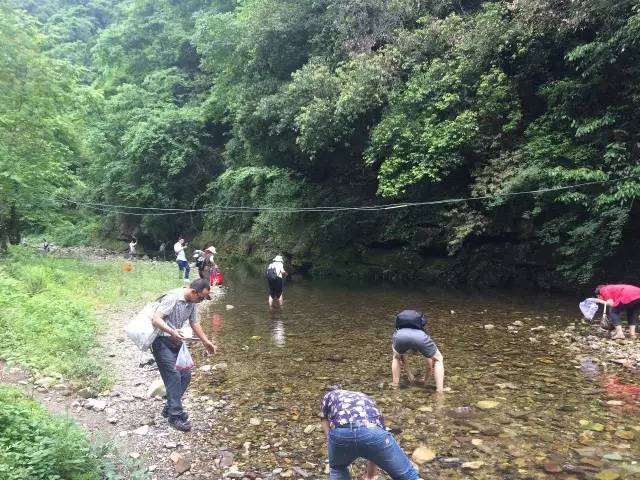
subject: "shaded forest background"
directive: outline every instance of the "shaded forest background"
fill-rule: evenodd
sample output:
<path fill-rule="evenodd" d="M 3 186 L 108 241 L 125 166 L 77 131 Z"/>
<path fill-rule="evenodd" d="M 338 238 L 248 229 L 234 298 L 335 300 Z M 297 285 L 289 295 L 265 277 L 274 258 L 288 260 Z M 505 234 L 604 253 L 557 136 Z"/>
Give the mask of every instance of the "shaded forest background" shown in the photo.
<path fill-rule="evenodd" d="M 640 185 L 640 1 L 575 0 L 482 1 L 478 0 L 11 0 L 0 6 L 0 237 L 16 244 L 24 234 L 46 235 L 55 244 L 121 243 L 135 234 L 144 250 L 154 255 L 160 242 L 183 235 L 195 246 L 216 245 L 220 253 L 267 258 L 277 252 L 286 254 L 295 269 L 324 274 L 479 285 L 528 285 L 569 288 L 595 281 L 635 281 L 640 264 L 640 226 L 637 199 Z M 281 207 L 356 206 L 483 196 L 489 199 L 375 212 L 361 211 L 286 213 L 275 210 L 230 214 L 219 207 Z M 170 216 L 117 207 L 201 208 L 208 211 Z M 518 192 L 600 181 L 604 183 L 534 195 L 507 195 Z"/>

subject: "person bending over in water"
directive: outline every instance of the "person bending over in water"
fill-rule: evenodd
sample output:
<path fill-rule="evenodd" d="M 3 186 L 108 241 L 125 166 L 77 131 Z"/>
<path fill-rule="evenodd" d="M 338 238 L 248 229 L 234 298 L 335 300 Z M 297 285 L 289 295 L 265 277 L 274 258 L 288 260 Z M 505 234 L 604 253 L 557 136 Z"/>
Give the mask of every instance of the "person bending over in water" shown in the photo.
<path fill-rule="evenodd" d="M 611 323 L 614 328 L 611 337 L 613 339 L 625 339 L 621 324 L 621 313 L 626 311 L 627 318 L 629 325 L 629 335 L 631 339 L 636 339 L 636 327 L 640 313 L 640 288 L 632 285 L 616 284 L 610 285 L 600 285 L 595 288 L 596 302 L 610 307 L 610 315 Z"/>
<path fill-rule="evenodd" d="M 397 314 L 395 321 L 395 330 L 392 340 L 393 359 L 392 364 L 392 388 L 398 388 L 402 368 L 406 366 L 406 354 L 411 351 L 421 353 L 425 358 L 426 369 L 424 379 L 425 385 L 430 373 L 434 377 L 437 393 L 444 392 L 444 368 L 443 357 L 432 338 L 423 330 L 426 324 L 426 316 L 421 312 L 414 310 L 404 310 Z M 413 382 L 413 376 L 407 367 L 408 378 Z"/>
<path fill-rule="evenodd" d="M 394 480 L 414 480 L 419 478 L 418 473 L 405 453 L 400 447 L 391 433 L 385 430 L 383 417 L 373 400 L 364 393 L 342 389 L 338 386 L 331 386 L 321 401 L 321 421 L 323 430 L 326 435 L 330 470 L 329 480 L 347 480 L 351 479 L 348 467 L 357 458 L 364 458 L 368 460 L 367 467 L 363 480 L 375 480 L 379 466 Z"/>

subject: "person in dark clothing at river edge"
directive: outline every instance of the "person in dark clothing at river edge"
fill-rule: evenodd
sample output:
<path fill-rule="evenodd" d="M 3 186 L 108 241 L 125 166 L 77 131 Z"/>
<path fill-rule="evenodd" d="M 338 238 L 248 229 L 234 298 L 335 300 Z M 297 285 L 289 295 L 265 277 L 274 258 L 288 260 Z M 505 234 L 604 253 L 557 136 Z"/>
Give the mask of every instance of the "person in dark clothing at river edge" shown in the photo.
<path fill-rule="evenodd" d="M 624 339 L 625 337 L 621 323 L 621 313 L 626 312 L 629 328 L 629 338 L 636 339 L 636 327 L 640 314 L 640 287 L 632 285 L 620 284 L 612 284 L 610 285 L 598 285 L 595 290 L 596 302 L 610 307 L 609 318 L 614 329 L 611 336 L 612 339 Z"/>
<path fill-rule="evenodd" d="M 401 369 L 406 366 L 407 353 L 412 351 L 422 354 L 425 358 L 425 370 L 424 383 L 426 384 L 429 376 L 433 375 L 436 387 L 436 392 L 440 393 L 444 391 L 444 368 L 443 357 L 433 340 L 423 329 L 426 325 L 426 316 L 421 312 L 414 310 L 404 310 L 397 314 L 395 321 L 395 331 L 392 338 L 392 350 L 393 354 L 392 365 L 392 388 L 399 388 Z M 411 381 L 411 372 L 407 369 Z"/>
<path fill-rule="evenodd" d="M 373 400 L 364 393 L 346 390 L 334 386 L 324 395 L 321 404 L 322 427 L 327 439 L 328 454 L 330 471 L 329 480 L 350 480 L 349 466 L 356 458 L 366 458 L 368 462 L 363 480 L 375 480 L 378 467 L 385 471 L 393 480 L 418 480 L 419 475 L 408 457 L 398 444 L 391 433 L 384 429 L 384 418 Z"/>
<path fill-rule="evenodd" d="M 182 405 L 182 397 L 190 383 L 191 375 L 191 370 L 177 370 L 176 361 L 184 340 L 181 330 L 184 325 L 189 322 L 195 335 L 201 340 L 206 350 L 212 354 L 216 352 L 216 347 L 208 338 L 204 332 L 197 318 L 197 310 L 196 305 L 205 299 L 209 299 L 210 287 L 208 281 L 201 278 L 192 282 L 189 287 L 172 290 L 163 296 L 160 301 L 152 321 L 153 326 L 161 331 L 151 346 L 151 351 L 158 366 L 166 391 L 167 402 L 162 411 L 162 415 L 167 418 L 170 425 L 175 428 L 182 431 L 190 431 L 192 426 Z"/>
<path fill-rule="evenodd" d="M 284 270 L 283 261 L 283 257 L 277 254 L 267 268 L 266 275 L 270 291 L 268 299 L 269 308 L 273 306 L 273 302 L 276 300 L 281 307 L 283 303 L 283 277 L 287 276 L 287 272 Z"/>

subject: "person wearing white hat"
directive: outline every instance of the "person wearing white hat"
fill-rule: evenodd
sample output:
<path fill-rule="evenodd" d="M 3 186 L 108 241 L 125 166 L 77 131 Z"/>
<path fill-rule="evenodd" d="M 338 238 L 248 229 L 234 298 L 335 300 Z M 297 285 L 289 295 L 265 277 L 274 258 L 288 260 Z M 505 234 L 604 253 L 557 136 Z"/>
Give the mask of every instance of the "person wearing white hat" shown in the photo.
<path fill-rule="evenodd" d="M 200 278 L 203 278 L 209 280 L 211 271 L 215 264 L 213 255 L 217 253 L 215 247 L 211 246 L 202 251 L 196 262 Z"/>
<path fill-rule="evenodd" d="M 266 271 L 266 275 L 269 286 L 269 293 L 268 302 L 270 309 L 273 305 L 273 302 L 277 300 L 278 303 L 281 307 L 283 303 L 283 277 L 287 276 L 287 273 L 284 268 L 283 261 L 283 257 L 280 255 L 276 255 L 268 266 Z"/>

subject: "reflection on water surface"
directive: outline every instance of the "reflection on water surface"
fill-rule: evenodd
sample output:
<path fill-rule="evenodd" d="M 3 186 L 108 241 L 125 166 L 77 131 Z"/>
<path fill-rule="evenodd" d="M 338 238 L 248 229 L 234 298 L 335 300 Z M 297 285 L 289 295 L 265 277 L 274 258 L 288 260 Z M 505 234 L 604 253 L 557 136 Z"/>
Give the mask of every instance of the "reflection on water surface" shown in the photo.
<path fill-rule="evenodd" d="M 226 275 L 225 296 L 203 313 L 202 321 L 221 347 L 216 359 L 202 360 L 210 363 L 227 362 L 229 368 L 194 377 L 194 385 L 199 391 L 227 401 L 223 409 L 212 413 L 217 419 L 208 439 L 214 445 L 234 451 L 242 469 L 263 476 L 278 468 L 300 467 L 316 476 L 323 476 L 325 456 L 323 436 L 317 422 L 322 386 L 335 383 L 371 394 L 384 412 L 388 426 L 401 431 L 397 438 L 407 453 L 424 444 L 436 453 L 436 460 L 422 466 L 423 478 L 523 479 L 528 478 L 640 478 L 640 421 L 638 398 L 626 385 L 638 384 L 638 375 L 572 356 L 560 343 L 549 338 L 549 333 L 580 319 L 575 300 L 532 295 L 409 291 L 383 286 L 366 288 L 300 281 L 286 286 L 284 308 L 268 311 L 266 283 L 258 273 L 254 278 L 238 273 Z M 415 307 L 428 313 L 428 329 L 445 358 L 445 386 L 452 390 L 439 399 L 433 393 L 433 385 L 422 387 L 406 384 L 398 391 L 389 390 L 394 313 L 406 307 Z M 462 469 L 461 462 L 484 462 L 478 470 Z M 416 374 L 424 363 L 416 356 L 409 362 Z"/>

